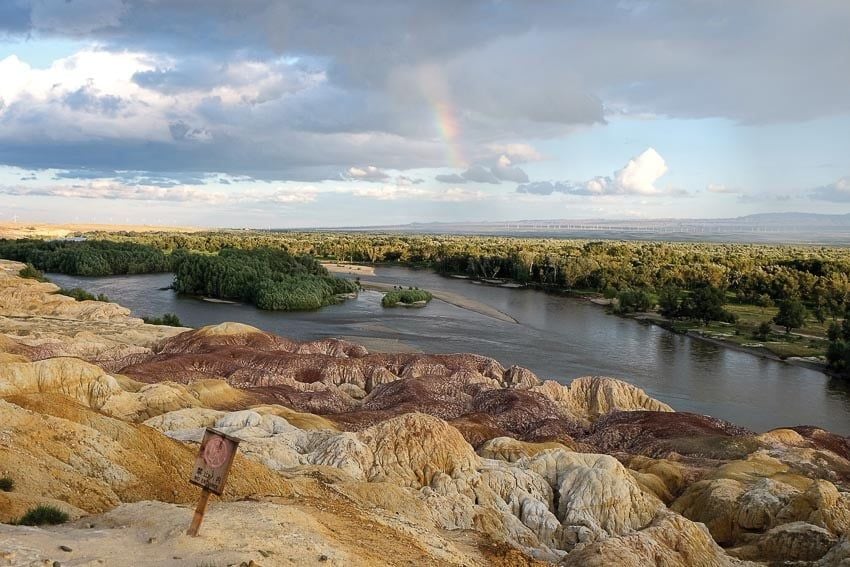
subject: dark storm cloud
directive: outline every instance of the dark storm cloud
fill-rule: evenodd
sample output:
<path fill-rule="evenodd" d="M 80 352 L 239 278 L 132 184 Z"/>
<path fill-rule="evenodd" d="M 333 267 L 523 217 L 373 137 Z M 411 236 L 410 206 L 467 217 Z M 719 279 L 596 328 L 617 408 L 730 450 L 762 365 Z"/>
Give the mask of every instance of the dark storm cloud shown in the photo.
<path fill-rule="evenodd" d="M 0 32 L 24 32 L 30 28 L 30 8 L 27 1 L 19 0 L 7 0 L 0 3 Z"/>

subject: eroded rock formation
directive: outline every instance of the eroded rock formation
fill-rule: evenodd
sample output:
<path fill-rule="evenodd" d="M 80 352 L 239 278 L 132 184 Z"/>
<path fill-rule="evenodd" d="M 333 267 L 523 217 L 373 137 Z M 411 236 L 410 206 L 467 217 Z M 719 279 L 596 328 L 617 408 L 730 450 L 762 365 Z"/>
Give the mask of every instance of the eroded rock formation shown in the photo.
<path fill-rule="evenodd" d="M 52 504 L 66 511 L 75 523 L 61 531 L 0 526 L 0 558 L 33 565 L 50 558 L 58 539 L 66 538 L 74 562 L 117 561 L 125 552 L 143 554 L 153 565 L 177 556 L 202 562 L 276 564 L 300 557 L 325 558 L 331 564 L 413 563 L 439 565 L 742 565 L 749 561 L 827 566 L 850 560 L 850 441 L 814 427 L 798 426 L 759 434 L 710 417 L 677 412 L 627 382 L 605 377 L 582 377 L 565 385 L 479 355 L 373 354 L 352 342 L 331 339 L 302 343 L 233 322 L 192 330 L 147 326 L 119 306 L 57 298 L 54 287 L 14 277 L 20 265 L 0 263 L 0 433 L 0 475 L 14 479 L 14 492 L 0 492 L 0 522 L 9 522 L 37 504 Z M 208 426 L 243 439 L 222 503 L 215 501 L 204 529 L 211 537 L 202 548 L 179 535 L 188 521 L 197 490 L 186 482 L 198 443 Z M 234 546 L 233 537 L 251 543 Z"/>

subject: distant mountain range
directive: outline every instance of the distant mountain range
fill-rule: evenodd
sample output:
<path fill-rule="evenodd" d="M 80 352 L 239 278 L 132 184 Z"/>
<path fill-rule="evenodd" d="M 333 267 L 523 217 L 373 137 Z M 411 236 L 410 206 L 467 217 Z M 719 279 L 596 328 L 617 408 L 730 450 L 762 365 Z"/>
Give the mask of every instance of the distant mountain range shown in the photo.
<path fill-rule="evenodd" d="M 340 227 L 338 230 L 499 235 L 595 238 L 738 241 L 751 242 L 850 244 L 850 214 L 822 214 L 789 212 L 785 213 L 763 213 L 731 218 L 697 219 L 537 219 L 511 221 L 457 222 L 438 222 L 360 227 Z"/>

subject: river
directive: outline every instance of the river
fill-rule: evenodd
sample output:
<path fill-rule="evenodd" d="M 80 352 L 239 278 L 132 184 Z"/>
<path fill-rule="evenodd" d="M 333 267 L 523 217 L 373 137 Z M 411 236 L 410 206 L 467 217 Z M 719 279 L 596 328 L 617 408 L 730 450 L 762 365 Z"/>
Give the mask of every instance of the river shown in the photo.
<path fill-rule="evenodd" d="M 506 366 L 514 364 L 527 367 L 543 378 L 566 383 L 581 375 L 605 375 L 626 379 L 677 410 L 712 415 L 761 432 L 778 426 L 815 425 L 845 435 L 850 434 L 850 386 L 821 373 L 697 340 L 629 319 L 613 316 L 591 303 L 532 290 L 499 288 L 440 276 L 429 271 L 395 267 L 377 267 L 374 274 L 360 279 L 455 293 L 490 306 L 516 319 L 516 323 L 506 322 L 435 299 L 422 309 L 383 309 L 380 304 L 381 292 L 364 291 L 355 299 L 314 312 L 283 313 L 262 311 L 248 305 L 212 303 L 178 295 L 166 288 L 171 282 L 171 274 L 159 274 L 89 278 L 49 274 L 51 280 L 64 287 L 81 287 L 93 293 L 104 293 L 139 316 L 175 312 L 184 324 L 195 327 L 227 321 L 240 321 L 278 334 L 302 340 L 329 337 L 394 339 L 425 352 L 472 352 L 496 358 Z"/>

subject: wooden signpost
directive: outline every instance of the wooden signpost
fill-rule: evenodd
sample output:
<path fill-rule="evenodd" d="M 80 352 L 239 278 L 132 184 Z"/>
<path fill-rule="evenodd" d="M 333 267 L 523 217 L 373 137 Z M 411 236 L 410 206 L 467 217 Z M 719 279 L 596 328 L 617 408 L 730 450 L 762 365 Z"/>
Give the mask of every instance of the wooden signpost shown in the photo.
<path fill-rule="evenodd" d="M 214 493 L 220 496 L 224 490 L 224 486 L 238 447 L 239 439 L 230 436 L 211 428 L 206 428 L 193 469 L 192 477 L 189 482 L 202 488 L 202 492 L 194 513 L 192 522 L 186 533 L 191 536 L 197 536 L 201 524 L 203 520 L 210 494 Z"/>

